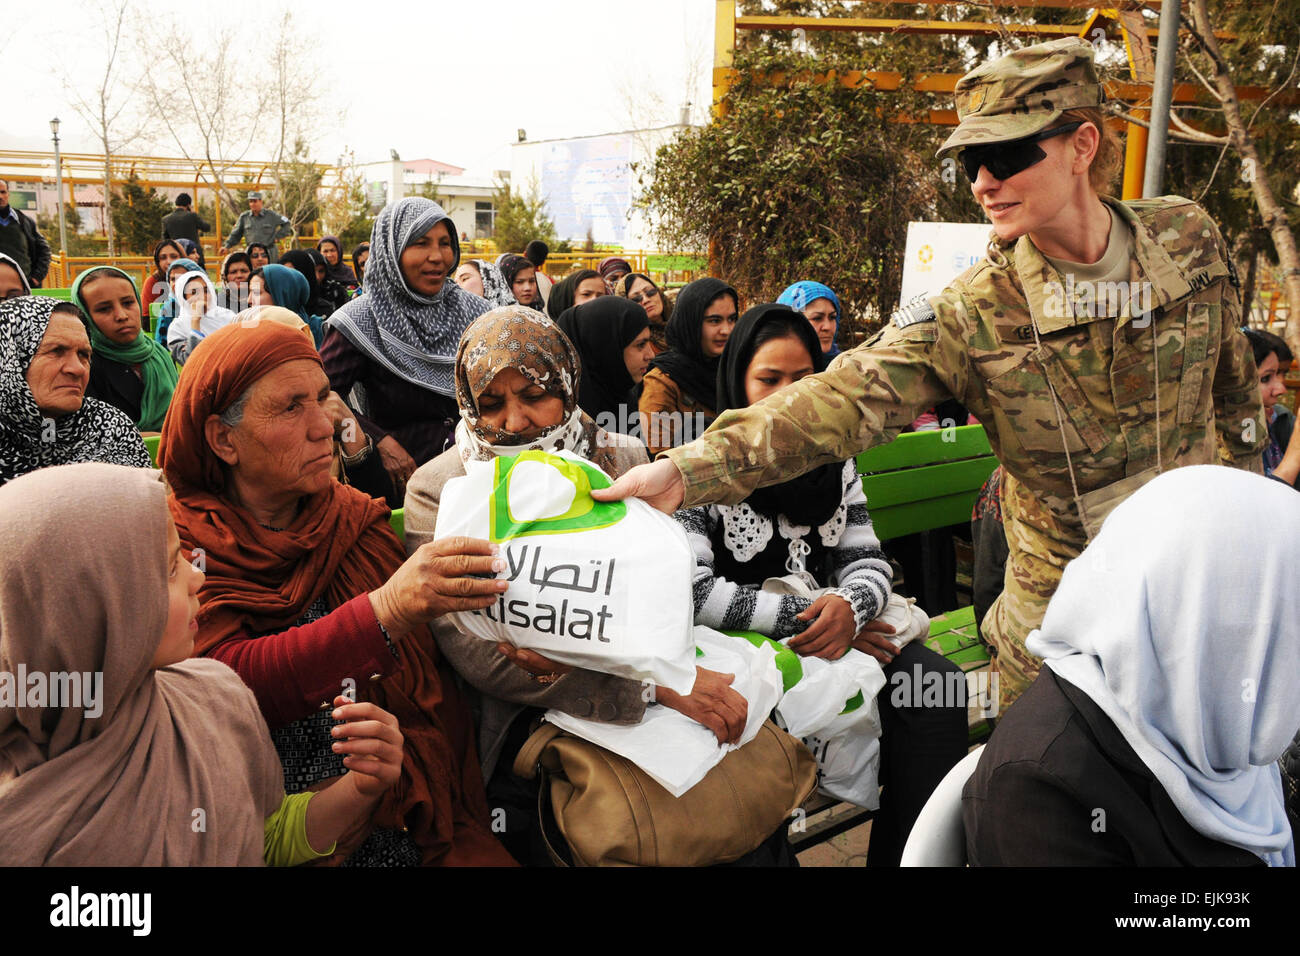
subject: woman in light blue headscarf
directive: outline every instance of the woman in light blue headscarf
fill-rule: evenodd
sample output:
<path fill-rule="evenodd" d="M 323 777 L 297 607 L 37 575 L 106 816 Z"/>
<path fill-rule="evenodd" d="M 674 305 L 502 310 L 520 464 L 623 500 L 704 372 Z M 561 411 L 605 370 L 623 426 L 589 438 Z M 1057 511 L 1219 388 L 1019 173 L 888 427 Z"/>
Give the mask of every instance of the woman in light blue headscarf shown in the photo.
<path fill-rule="evenodd" d="M 273 305 L 285 308 L 297 314 L 310 329 L 314 344 L 319 348 L 324 336 L 323 322 L 325 317 L 311 314 L 310 307 L 311 286 L 308 279 L 299 271 L 284 265 L 272 264 L 256 270 L 250 280 L 250 305 Z"/>
<path fill-rule="evenodd" d="M 1277 761 L 1300 725 L 1300 589 L 1295 588 L 1295 569 L 1300 563 L 1300 514 L 1291 488 L 1238 469 L 1204 464 L 1177 468 L 1152 480 L 1115 509 L 1087 549 L 1067 566 L 1040 628 L 1029 634 L 1026 647 L 1046 663 L 1039 676 L 1001 719 L 962 797 L 971 865 L 1294 865 L 1295 856 Z"/>
<path fill-rule="evenodd" d="M 838 297 L 827 285 L 809 280 L 803 280 L 795 283 L 786 288 L 777 299 L 777 303 L 789 306 L 805 315 L 817 333 L 824 357 L 828 359 L 838 354 L 840 350 L 836 342 L 841 314 L 841 307 Z"/>

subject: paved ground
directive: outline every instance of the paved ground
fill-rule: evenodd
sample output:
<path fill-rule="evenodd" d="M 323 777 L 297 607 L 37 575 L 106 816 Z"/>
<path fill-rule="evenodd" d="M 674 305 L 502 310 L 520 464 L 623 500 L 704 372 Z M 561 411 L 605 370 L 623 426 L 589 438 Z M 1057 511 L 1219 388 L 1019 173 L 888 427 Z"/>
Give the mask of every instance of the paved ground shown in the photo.
<path fill-rule="evenodd" d="M 815 867 L 864 867 L 871 829 L 871 822 L 862 825 L 838 835 L 830 840 L 806 850 L 798 855 L 800 866 Z"/>

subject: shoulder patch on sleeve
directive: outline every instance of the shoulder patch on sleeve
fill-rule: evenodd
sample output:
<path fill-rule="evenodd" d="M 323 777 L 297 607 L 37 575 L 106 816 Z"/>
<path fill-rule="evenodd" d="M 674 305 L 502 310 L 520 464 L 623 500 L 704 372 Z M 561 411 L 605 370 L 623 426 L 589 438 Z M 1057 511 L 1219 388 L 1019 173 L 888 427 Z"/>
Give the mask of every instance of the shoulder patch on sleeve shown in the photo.
<path fill-rule="evenodd" d="M 891 318 L 891 323 L 896 327 L 901 329 L 922 322 L 937 322 L 937 314 L 925 296 L 918 296 L 894 312 Z"/>

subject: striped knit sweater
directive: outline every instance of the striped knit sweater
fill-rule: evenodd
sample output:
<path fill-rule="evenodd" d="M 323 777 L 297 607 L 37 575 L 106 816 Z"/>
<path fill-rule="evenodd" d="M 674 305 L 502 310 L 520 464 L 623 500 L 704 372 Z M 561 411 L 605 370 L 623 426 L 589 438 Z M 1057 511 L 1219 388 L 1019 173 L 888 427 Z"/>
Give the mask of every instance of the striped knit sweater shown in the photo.
<path fill-rule="evenodd" d="M 731 508 L 714 505 L 679 510 L 674 516 L 684 527 L 697 560 L 693 589 L 696 623 L 717 629 L 757 631 L 779 640 L 803 631 L 809 623 L 795 618 L 813 602 L 807 598 L 761 591 L 762 581 L 731 581 L 715 575 L 714 545 L 726 547 L 742 562 L 747 552 L 758 553 L 774 538 L 791 550 L 786 569 L 803 577 L 812 587 L 827 586 L 811 579 L 799 555 L 807 550 L 801 538 L 817 534 L 830 553 L 832 570 L 829 585 L 852 606 L 858 630 L 881 614 L 891 594 L 892 571 L 873 529 L 861 483 L 852 460 L 845 463 L 842 506 L 828 522 L 815 529 L 790 525 L 783 517 L 774 522 L 742 504 Z"/>

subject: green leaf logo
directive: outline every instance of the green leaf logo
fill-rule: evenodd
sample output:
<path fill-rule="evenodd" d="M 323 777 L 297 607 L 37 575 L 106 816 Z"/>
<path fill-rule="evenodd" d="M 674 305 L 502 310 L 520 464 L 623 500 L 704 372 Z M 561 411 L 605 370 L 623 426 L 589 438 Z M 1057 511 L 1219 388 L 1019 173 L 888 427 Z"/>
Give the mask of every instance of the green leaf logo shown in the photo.
<path fill-rule="evenodd" d="M 536 450 L 526 450 L 515 456 L 500 456 L 495 459 L 494 483 L 490 503 L 490 539 L 496 543 L 530 535 L 570 533 L 608 527 L 620 522 L 628 512 L 625 501 L 597 502 L 590 495 L 592 488 L 606 488 L 612 483 L 599 469 L 585 462 L 568 459 Z M 551 502 L 567 503 L 567 508 L 557 514 L 535 513 L 539 495 Z M 528 509 L 520 514 L 521 504 L 528 500 Z"/>

